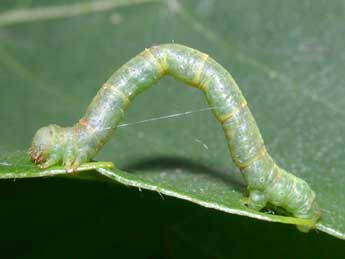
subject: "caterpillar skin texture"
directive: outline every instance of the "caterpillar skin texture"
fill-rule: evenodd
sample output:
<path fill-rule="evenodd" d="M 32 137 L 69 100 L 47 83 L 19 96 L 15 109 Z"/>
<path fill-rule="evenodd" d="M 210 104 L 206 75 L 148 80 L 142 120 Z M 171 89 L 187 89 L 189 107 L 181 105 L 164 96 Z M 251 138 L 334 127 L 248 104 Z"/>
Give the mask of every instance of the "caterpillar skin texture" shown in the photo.
<path fill-rule="evenodd" d="M 62 162 L 68 172 L 75 170 L 79 165 L 93 158 L 100 149 L 106 142 L 123 117 L 125 111 L 132 100 L 140 93 L 151 87 L 163 76 L 170 75 L 179 80 L 204 92 L 210 107 L 214 107 L 214 115 L 222 125 L 228 144 L 232 159 L 240 169 L 248 186 L 249 193 L 248 206 L 253 209 L 260 210 L 268 203 L 282 207 L 298 218 L 309 219 L 316 223 L 320 215 L 319 209 L 315 201 L 315 194 L 304 180 L 298 178 L 277 166 L 266 150 L 262 137 L 246 101 L 232 76 L 219 64 L 206 54 L 185 46 L 174 44 L 164 44 L 146 49 L 124 65 L 112 75 L 99 91 L 90 104 L 84 117 L 72 127 L 63 128 L 57 125 L 51 125 L 39 129 L 34 138 L 30 149 L 31 157 L 42 169 Z M 309 231 L 308 227 L 299 226 L 302 231 Z"/>

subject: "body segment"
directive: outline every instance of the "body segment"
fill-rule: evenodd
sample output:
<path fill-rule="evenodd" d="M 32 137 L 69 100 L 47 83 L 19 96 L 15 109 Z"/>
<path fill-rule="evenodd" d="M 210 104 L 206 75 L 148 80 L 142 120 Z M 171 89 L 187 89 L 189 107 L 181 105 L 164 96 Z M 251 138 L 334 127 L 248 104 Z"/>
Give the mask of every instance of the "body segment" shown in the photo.
<path fill-rule="evenodd" d="M 165 44 L 147 49 L 129 61 L 113 74 L 102 87 L 92 101 L 82 119 L 75 126 L 68 128 L 62 128 L 56 125 L 47 127 L 37 133 L 33 141 L 31 152 L 32 159 L 44 168 L 63 161 L 67 169 L 72 169 L 91 159 L 105 143 L 123 117 L 126 110 L 131 101 L 139 94 L 152 86 L 163 76 L 170 75 L 179 80 L 204 92 L 209 105 L 214 107 L 213 111 L 215 116 L 222 126 L 225 134 L 232 159 L 240 169 L 248 186 L 249 194 L 248 206 L 259 211 L 268 202 L 284 208 L 295 216 L 316 221 L 319 217 L 319 210 L 315 201 L 315 195 L 307 183 L 282 169 L 276 164 L 266 150 L 262 137 L 246 101 L 232 76 L 220 65 L 206 54 L 184 46 L 175 44 Z"/>

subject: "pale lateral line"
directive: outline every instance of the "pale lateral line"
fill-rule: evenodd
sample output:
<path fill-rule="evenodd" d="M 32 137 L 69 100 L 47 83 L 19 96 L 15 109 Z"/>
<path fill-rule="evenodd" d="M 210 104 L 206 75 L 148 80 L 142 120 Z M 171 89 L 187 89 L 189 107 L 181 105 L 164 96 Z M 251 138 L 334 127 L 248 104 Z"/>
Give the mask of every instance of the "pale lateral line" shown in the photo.
<path fill-rule="evenodd" d="M 104 0 L 102 1 L 98 1 L 83 3 L 70 4 L 68 5 L 46 6 L 15 10 L 6 11 L 0 14 L 0 26 L 6 26 L 14 24 L 28 22 L 32 22 L 40 20 L 44 20 L 76 16 L 90 13 L 99 12 L 103 12 L 117 7 L 133 5 L 148 3 L 161 2 L 160 0 Z"/>

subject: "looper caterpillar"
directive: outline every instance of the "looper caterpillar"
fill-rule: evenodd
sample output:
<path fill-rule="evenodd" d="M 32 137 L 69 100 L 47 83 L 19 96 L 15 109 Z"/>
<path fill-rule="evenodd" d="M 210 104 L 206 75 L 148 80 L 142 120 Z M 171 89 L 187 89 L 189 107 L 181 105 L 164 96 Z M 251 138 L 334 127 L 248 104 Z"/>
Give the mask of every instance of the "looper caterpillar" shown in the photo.
<path fill-rule="evenodd" d="M 136 95 L 149 88 L 165 75 L 169 75 L 203 91 L 210 106 L 215 107 L 214 114 L 223 127 L 232 159 L 240 169 L 247 184 L 249 192 L 248 205 L 251 209 L 260 210 L 268 203 L 282 207 L 298 218 L 308 219 L 315 223 L 320 216 L 320 211 L 315 199 L 315 194 L 306 182 L 282 169 L 276 164 L 266 150 L 262 137 L 246 101 L 232 76 L 219 64 L 206 54 L 185 46 L 174 44 L 165 44 L 146 49 L 138 55 L 125 64 L 111 76 L 99 91 L 90 104 L 84 117 L 72 127 L 63 128 L 57 125 L 51 125 L 39 129 L 33 139 L 30 151 L 31 157 L 42 169 L 62 162 L 68 171 L 73 171 L 81 164 L 91 159 L 100 150 L 123 117 L 125 110 Z M 310 227 L 300 226 L 300 230 L 308 231 Z"/>

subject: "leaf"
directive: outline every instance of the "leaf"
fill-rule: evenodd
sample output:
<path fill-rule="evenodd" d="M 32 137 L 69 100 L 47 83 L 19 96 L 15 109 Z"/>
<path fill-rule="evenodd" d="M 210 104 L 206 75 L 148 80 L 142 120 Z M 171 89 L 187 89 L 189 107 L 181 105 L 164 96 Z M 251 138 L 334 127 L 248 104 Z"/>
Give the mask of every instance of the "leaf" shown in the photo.
<path fill-rule="evenodd" d="M 94 170 L 101 168 L 106 169 L 110 169 L 114 167 L 114 164 L 111 162 L 92 162 L 86 163 L 82 165 L 72 174 L 68 174 L 65 169 L 61 166 L 54 166 L 47 169 L 42 170 L 34 163 L 30 159 L 29 155 L 25 152 L 15 152 L 8 154 L 2 154 L 0 158 L 0 179 L 11 179 L 26 178 L 41 177 L 61 175 L 69 175 L 71 176 L 76 175 L 80 172 Z M 84 178 L 79 175 L 78 179 Z M 95 180 L 96 176 L 91 179 Z"/>
<path fill-rule="evenodd" d="M 37 3 L 32 9 L 19 5 L 21 12 L 14 12 L 15 22 L 0 24 L 0 82 L 1 86 L 0 106 L 2 125 L 0 129 L 0 152 L 12 152 L 27 149 L 35 132 L 39 127 L 52 123 L 71 125 L 81 117 L 86 107 L 101 85 L 115 69 L 146 47 L 172 41 L 190 46 L 208 53 L 231 72 L 240 86 L 253 112 L 270 152 L 280 165 L 307 181 L 315 191 L 323 213 L 318 229 L 340 238 L 345 238 L 345 210 L 343 186 L 345 182 L 342 171 L 345 165 L 343 155 L 345 120 L 343 96 L 345 92 L 342 66 L 343 62 L 344 30 L 342 19 L 344 12 L 341 1 L 329 3 L 314 1 L 311 9 L 308 1 L 267 1 L 263 2 L 243 1 L 182 1 L 146 2 L 128 0 L 126 7 L 116 8 L 112 7 L 57 17 L 32 20 L 26 19 L 33 9 L 43 7 Z M 128 111 L 122 126 L 118 128 L 115 135 L 96 158 L 102 161 L 114 161 L 120 170 L 98 170 L 102 173 L 123 183 L 149 189 L 229 212 L 267 220 L 283 222 L 288 218 L 251 211 L 242 205 L 241 199 L 246 193 L 240 174 L 231 161 L 222 131 L 210 112 L 202 94 L 170 78 L 164 78 L 158 85 L 136 99 Z M 1 6 L 0 21 L 4 21 L 14 6 L 10 4 Z M 70 3 L 60 1 L 49 1 L 49 11 Z"/>

